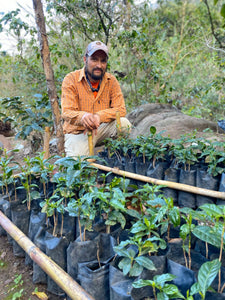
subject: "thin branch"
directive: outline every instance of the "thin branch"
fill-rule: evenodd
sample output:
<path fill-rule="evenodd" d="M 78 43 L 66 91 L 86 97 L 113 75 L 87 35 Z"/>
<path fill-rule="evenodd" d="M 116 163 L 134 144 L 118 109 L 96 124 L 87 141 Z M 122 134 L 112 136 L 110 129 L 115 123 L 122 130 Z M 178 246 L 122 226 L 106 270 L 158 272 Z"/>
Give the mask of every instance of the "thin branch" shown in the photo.
<path fill-rule="evenodd" d="M 207 47 L 213 50 L 218 51 L 225 53 L 225 50 L 224 50 L 220 48 L 217 48 L 212 46 L 211 47 L 209 43 L 210 41 L 205 38 L 205 42 Z"/>
<path fill-rule="evenodd" d="M 180 34 L 180 38 L 178 46 L 178 48 L 175 59 L 172 71 L 171 72 L 167 77 L 165 81 L 161 87 L 160 86 L 160 90 L 163 90 L 166 86 L 166 82 L 171 78 L 175 71 L 176 67 L 178 63 L 179 57 L 181 51 L 181 47 L 183 39 L 185 23 L 186 9 L 187 4 L 187 0 L 186 0 L 183 5 L 182 16 L 181 30 Z"/>
<path fill-rule="evenodd" d="M 220 48 L 224 48 L 224 47 L 221 42 L 219 38 L 218 39 L 218 35 L 215 32 L 215 30 L 212 17 L 208 2 L 208 0 L 204 0 L 205 5 L 206 5 L 209 17 L 211 28 L 212 33 L 218 43 L 220 47 Z"/>

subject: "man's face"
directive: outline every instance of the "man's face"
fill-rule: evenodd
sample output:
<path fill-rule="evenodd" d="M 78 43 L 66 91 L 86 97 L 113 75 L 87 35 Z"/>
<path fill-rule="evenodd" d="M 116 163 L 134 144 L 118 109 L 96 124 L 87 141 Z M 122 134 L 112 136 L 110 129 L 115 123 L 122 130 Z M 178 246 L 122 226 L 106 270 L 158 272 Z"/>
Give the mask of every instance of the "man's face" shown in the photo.
<path fill-rule="evenodd" d="M 85 66 L 85 70 L 86 70 L 90 79 L 94 81 L 101 80 L 104 75 L 106 71 L 107 67 L 107 57 L 104 51 L 100 50 L 98 50 L 91 56 L 86 58 L 85 56 L 84 58 Z"/>

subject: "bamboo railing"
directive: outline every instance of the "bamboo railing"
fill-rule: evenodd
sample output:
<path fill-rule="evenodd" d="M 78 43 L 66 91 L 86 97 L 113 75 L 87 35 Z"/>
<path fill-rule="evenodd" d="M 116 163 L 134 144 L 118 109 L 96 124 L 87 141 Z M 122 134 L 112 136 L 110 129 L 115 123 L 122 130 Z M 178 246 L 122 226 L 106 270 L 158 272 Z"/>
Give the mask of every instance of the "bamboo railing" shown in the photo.
<path fill-rule="evenodd" d="M 69 297 L 73 300 L 93 300 L 95 299 L 91 296 L 75 281 L 49 257 L 42 252 L 33 242 L 29 240 L 27 236 L 18 228 L 0 211 L 0 224 L 7 232 L 24 250 L 28 254 L 32 260 L 40 266 L 46 274 L 47 274 L 55 281 L 58 286 L 62 288 Z"/>

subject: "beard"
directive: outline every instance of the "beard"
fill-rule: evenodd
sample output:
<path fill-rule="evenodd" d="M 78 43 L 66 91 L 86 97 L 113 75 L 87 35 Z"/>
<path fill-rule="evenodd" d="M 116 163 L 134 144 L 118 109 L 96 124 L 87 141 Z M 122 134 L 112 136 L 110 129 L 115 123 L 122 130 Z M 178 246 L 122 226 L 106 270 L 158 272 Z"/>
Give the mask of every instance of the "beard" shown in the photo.
<path fill-rule="evenodd" d="M 102 79 L 106 71 L 105 69 L 105 72 L 101 69 L 97 68 L 93 69 L 92 72 L 89 72 L 89 71 L 87 67 L 87 66 L 86 64 L 85 70 L 90 78 L 94 80 L 102 80 Z M 101 74 L 99 75 L 95 75 L 94 72 L 96 70 L 100 70 L 101 72 Z"/>

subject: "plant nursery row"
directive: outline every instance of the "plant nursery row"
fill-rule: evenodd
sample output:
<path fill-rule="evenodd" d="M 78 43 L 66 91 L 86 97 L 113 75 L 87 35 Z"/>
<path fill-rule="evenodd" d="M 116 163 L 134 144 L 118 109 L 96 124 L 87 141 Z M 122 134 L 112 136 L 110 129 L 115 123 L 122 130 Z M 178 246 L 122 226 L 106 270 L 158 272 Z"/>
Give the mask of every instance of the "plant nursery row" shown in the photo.
<path fill-rule="evenodd" d="M 40 153 L 34 158 L 25 157 L 23 165 L 13 164 L 13 156 L 5 151 L 0 159 L 1 179 L 0 210 L 19 228 L 45 253 L 49 256 L 90 294 L 97 300 L 118 299 L 143 299 L 224 299 L 225 277 L 224 242 L 225 220 L 225 207 L 222 200 L 209 199 L 205 202 L 198 202 L 196 194 L 194 204 L 188 205 L 193 194 L 176 191 L 178 200 L 171 194 L 175 191 L 162 186 L 158 186 L 114 176 L 111 172 L 105 173 L 92 166 L 88 160 L 59 157 L 44 159 L 44 154 Z M 148 160 L 146 172 L 150 170 L 150 163 L 170 162 L 164 172 L 164 178 L 170 167 L 188 172 L 199 169 L 202 152 L 198 152 L 198 169 L 194 169 L 192 163 L 186 168 L 176 160 L 169 149 L 173 148 L 171 140 L 165 153 L 166 158 L 146 155 L 147 151 L 134 152 L 136 146 L 122 151 L 115 150 L 112 141 L 107 146 L 107 151 L 102 151 L 96 159 L 103 164 L 110 165 L 110 159 L 114 159 L 114 165 L 124 170 L 126 164 L 141 157 L 144 165 Z M 8 239 L 12 244 L 14 255 L 25 257 L 25 263 L 33 266 L 33 283 L 45 283 L 49 292 L 65 298 L 64 292 L 8 235 Z M 209 166 L 206 173 L 219 178 L 219 187 L 224 173 L 212 174 Z M 156 133 L 151 133 L 148 143 L 160 138 Z M 0 235 L 7 235 L 4 229 L 0 227 Z M 203 164 L 205 168 L 211 160 L 207 158 Z M 141 166 L 135 161 L 135 172 Z M 221 145 L 216 144 L 216 148 L 219 154 Z M 216 167 L 223 169 L 222 161 Z M 121 138 L 120 145 L 126 142 Z M 190 141 L 185 140 L 187 148 Z M 19 171 L 18 176 L 11 176 Z"/>

